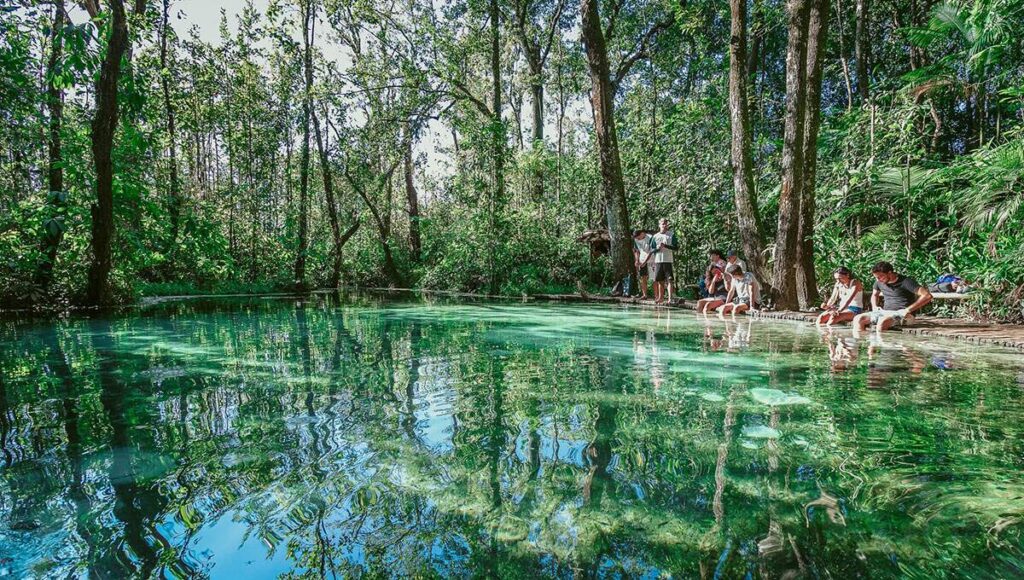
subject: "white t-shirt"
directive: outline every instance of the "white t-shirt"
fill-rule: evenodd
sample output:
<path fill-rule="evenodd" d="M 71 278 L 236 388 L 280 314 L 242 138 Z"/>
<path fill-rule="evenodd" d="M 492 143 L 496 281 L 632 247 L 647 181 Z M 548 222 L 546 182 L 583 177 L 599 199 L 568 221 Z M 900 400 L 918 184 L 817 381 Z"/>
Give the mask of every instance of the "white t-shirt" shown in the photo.
<path fill-rule="evenodd" d="M 659 233 L 654 234 L 653 239 L 652 249 L 655 249 L 655 263 L 673 263 L 673 250 L 667 248 L 657 249 L 660 244 L 676 247 L 676 237 L 674 232 L 663 233 Z"/>
<path fill-rule="evenodd" d="M 651 246 L 652 236 L 649 234 L 645 234 L 645 236 L 638 240 L 634 237 L 634 247 L 639 251 L 639 261 L 642 266 L 651 254 Z"/>
<path fill-rule="evenodd" d="M 733 278 L 732 284 L 735 291 L 735 295 L 738 300 L 756 303 L 759 301 L 759 284 L 751 272 L 745 272 L 741 279 Z"/>
<path fill-rule="evenodd" d="M 848 306 L 851 306 L 863 309 L 863 292 L 857 291 L 855 281 L 851 279 L 849 287 L 838 282 L 836 283 L 834 293 L 837 299 L 834 305 L 840 308 L 853 294 L 853 298 Z"/>

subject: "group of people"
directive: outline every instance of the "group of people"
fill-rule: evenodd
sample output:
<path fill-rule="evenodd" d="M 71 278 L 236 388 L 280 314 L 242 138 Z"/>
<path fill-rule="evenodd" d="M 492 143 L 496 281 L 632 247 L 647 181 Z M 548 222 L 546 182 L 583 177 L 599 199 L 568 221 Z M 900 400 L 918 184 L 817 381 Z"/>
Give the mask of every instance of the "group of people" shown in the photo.
<path fill-rule="evenodd" d="M 757 307 L 760 301 L 760 285 L 752 273 L 745 271 L 745 265 L 733 251 L 724 256 L 721 251 L 713 250 L 709 255 L 711 261 L 702 284 L 707 287 L 707 297 L 698 303 L 698 309 L 704 312 L 715 309 L 724 314 L 741 313 Z M 673 265 L 674 251 L 678 249 L 678 240 L 667 219 L 661 218 L 657 232 L 653 234 L 638 229 L 633 231 L 634 249 L 634 264 L 638 274 L 641 299 L 648 299 L 648 283 L 652 280 L 655 304 L 671 303 L 673 299 L 674 281 Z"/>
<path fill-rule="evenodd" d="M 847 267 L 838 267 L 833 274 L 835 285 L 829 299 L 821 305 L 822 311 L 815 322 L 820 326 L 831 326 L 852 321 L 855 331 L 862 331 L 873 324 L 880 332 L 905 323 L 933 299 L 929 288 L 920 284 L 914 279 L 895 272 L 892 263 L 880 261 L 870 270 L 875 280 L 872 287 L 870 312 L 864 309 L 864 286 Z M 723 315 L 733 315 L 757 309 L 761 304 L 760 283 L 734 251 L 711 250 L 708 255 L 709 262 L 699 286 L 701 297 L 696 304 L 698 312 L 706 314 L 713 311 Z M 638 274 L 641 298 L 648 299 L 648 282 L 652 280 L 655 304 L 671 303 L 673 294 L 673 252 L 678 249 L 678 240 L 667 219 L 661 218 L 657 232 L 653 234 L 643 230 L 634 230 L 634 263 Z"/>
<path fill-rule="evenodd" d="M 871 291 L 871 311 L 865 311 L 863 300 L 863 284 L 853 276 L 851 271 L 845 267 L 837 268 L 833 274 L 836 283 L 828 300 L 820 306 L 823 311 L 816 320 L 817 325 L 830 326 L 852 321 L 854 330 L 859 332 L 874 324 L 879 332 L 911 321 L 914 315 L 932 301 L 931 291 L 912 278 L 895 272 L 893 265 L 882 260 L 873 266 L 871 273 L 875 280 Z"/>
<path fill-rule="evenodd" d="M 760 303 L 760 284 L 752 273 L 746 270 L 746 266 L 734 250 L 724 255 L 720 250 L 712 250 L 708 253 L 710 261 L 701 284 L 701 298 L 697 304 L 697 311 L 705 314 L 714 310 L 722 314 L 739 314 L 757 308 Z"/>
<path fill-rule="evenodd" d="M 659 222 L 659 227 L 657 232 L 653 234 L 638 229 L 633 231 L 634 249 L 634 263 L 640 283 L 641 299 L 648 299 L 648 282 L 653 280 L 653 287 L 655 304 L 672 303 L 673 287 L 673 252 L 679 248 L 675 233 L 671 230 L 668 219 L 662 218 Z"/>

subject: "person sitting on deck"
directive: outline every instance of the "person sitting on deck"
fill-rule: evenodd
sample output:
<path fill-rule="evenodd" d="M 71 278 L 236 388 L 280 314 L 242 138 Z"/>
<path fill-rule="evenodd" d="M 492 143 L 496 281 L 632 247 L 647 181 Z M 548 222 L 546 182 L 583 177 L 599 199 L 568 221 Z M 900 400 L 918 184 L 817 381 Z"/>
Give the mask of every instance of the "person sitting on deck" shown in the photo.
<path fill-rule="evenodd" d="M 666 302 L 671 303 L 672 299 L 673 265 L 673 251 L 678 249 L 676 234 L 669 229 L 669 221 L 663 217 L 659 222 L 659 232 L 653 236 L 652 248 L 655 252 L 654 257 L 655 266 L 654 275 L 654 285 L 655 303 L 660 304 Z"/>
<path fill-rule="evenodd" d="M 641 296 L 644 300 L 648 299 L 648 280 L 651 274 L 653 267 L 653 263 L 651 249 L 653 237 L 644 230 L 637 229 L 633 231 L 634 246 L 633 251 L 636 269 L 640 284 Z"/>
<path fill-rule="evenodd" d="M 932 294 L 927 288 L 917 283 L 914 279 L 895 273 L 892 263 L 881 261 L 872 268 L 872 274 L 876 280 L 871 297 L 872 312 L 858 314 L 853 321 L 854 332 L 862 331 L 873 323 L 879 333 L 896 325 L 902 325 L 912 320 L 912 315 L 932 301 Z M 883 300 L 879 305 L 879 298 Z"/>
<path fill-rule="evenodd" d="M 760 293 L 760 285 L 752 273 L 744 272 L 742 267 L 734 264 L 727 267 L 726 274 L 733 279 L 724 305 L 716 308 L 720 315 L 742 313 L 754 309 L 759 305 Z"/>
<path fill-rule="evenodd" d="M 836 283 L 830 298 L 820 306 L 824 310 L 816 320 L 817 327 L 822 325 L 829 326 L 838 323 L 850 322 L 859 314 L 863 312 L 863 286 L 860 281 L 852 277 L 851 271 L 845 267 L 839 267 L 833 274 Z"/>
<path fill-rule="evenodd" d="M 719 268 L 723 274 L 728 264 L 724 258 L 724 254 L 719 249 L 713 249 L 708 252 L 709 264 L 703 277 L 698 282 L 698 290 L 701 298 L 706 298 L 710 297 L 710 293 L 707 287 L 708 283 L 712 277 L 712 272 L 713 268 Z"/>
<path fill-rule="evenodd" d="M 724 304 L 728 293 L 728 289 L 726 285 L 726 277 L 722 268 L 718 266 L 712 266 L 709 270 L 704 282 L 707 289 L 708 296 L 697 301 L 697 311 L 701 313 L 706 313 L 716 309 Z"/>

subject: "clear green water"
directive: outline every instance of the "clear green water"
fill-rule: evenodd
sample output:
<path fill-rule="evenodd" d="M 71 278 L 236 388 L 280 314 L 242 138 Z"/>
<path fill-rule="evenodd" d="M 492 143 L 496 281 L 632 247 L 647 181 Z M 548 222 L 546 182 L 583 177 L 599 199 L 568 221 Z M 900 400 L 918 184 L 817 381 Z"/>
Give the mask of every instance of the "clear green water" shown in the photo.
<path fill-rule="evenodd" d="M 365 297 L 167 303 L 111 318 L 0 322 L 0 572 L 17 576 L 184 577 L 258 578 L 279 576 L 494 577 L 1016 577 L 1024 571 L 1024 420 L 1024 378 L 1021 354 L 889 336 L 883 344 L 853 341 L 846 330 L 827 337 L 800 325 L 765 321 L 705 322 L 692 313 L 522 304 L 388 303 Z"/>

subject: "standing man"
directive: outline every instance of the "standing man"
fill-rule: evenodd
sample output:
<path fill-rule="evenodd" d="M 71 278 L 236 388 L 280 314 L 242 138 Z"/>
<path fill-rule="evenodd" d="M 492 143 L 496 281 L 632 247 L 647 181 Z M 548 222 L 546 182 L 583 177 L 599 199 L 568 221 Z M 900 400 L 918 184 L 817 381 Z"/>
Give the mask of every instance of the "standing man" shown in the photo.
<path fill-rule="evenodd" d="M 678 248 L 676 236 L 669 228 L 669 221 L 663 217 L 659 222 L 659 232 L 653 236 L 654 262 L 654 285 L 655 303 L 672 302 L 673 262 L 673 251 Z"/>
<path fill-rule="evenodd" d="M 636 229 L 633 233 L 634 246 L 633 250 L 635 265 L 640 284 L 643 301 L 648 299 L 648 281 L 650 272 L 653 268 L 653 261 L 651 258 L 652 245 L 653 237 L 644 230 Z"/>
<path fill-rule="evenodd" d="M 874 323 L 878 332 L 884 331 L 896 325 L 901 325 L 912 319 L 912 315 L 932 301 L 932 293 L 913 279 L 896 273 L 891 263 L 881 261 L 872 268 L 872 274 L 876 281 L 873 287 L 871 299 L 872 311 L 857 315 L 853 321 L 854 332 L 862 331 L 870 325 Z M 883 304 L 878 304 L 880 298 Z"/>

